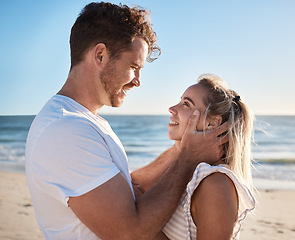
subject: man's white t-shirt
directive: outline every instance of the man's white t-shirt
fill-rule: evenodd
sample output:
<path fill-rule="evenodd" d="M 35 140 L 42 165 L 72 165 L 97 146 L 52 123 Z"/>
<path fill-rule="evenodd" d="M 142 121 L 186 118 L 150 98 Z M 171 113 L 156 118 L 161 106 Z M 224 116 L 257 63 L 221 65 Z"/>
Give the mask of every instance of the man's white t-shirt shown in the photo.
<path fill-rule="evenodd" d="M 55 95 L 46 104 L 34 120 L 29 132 L 26 145 L 26 173 L 37 220 L 42 231 L 47 239 L 85 239 L 90 240 L 99 238 L 92 233 L 76 216 L 67 204 L 69 197 L 73 197 L 82 195 L 94 189 L 112 178 L 120 172 L 124 175 L 133 195 L 133 191 L 127 161 L 127 157 L 121 142 L 112 130 L 107 121 L 100 117 L 93 114 L 87 109 L 72 99 L 61 95 Z"/>

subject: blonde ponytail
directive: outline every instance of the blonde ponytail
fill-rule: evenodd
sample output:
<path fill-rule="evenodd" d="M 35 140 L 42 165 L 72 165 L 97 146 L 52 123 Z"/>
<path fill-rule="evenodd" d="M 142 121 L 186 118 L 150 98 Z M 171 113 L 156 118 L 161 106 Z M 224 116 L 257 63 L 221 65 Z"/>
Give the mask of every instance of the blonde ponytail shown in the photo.
<path fill-rule="evenodd" d="M 218 115 L 222 116 L 222 122 L 229 122 L 229 128 L 227 133 L 229 137 L 229 142 L 225 146 L 225 156 L 224 161 L 240 180 L 242 182 L 251 189 L 253 188 L 252 176 L 251 171 L 252 166 L 251 147 L 253 128 L 253 116 L 250 110 L 245 103 L 235 91 L 229 89 L 225 81 L 221 78 L 215 75 L 203 75 L 198 78 L 198 83 L 206 87 L 209 93 L 207 99 L 204 99 L 204 102 L 207 107 L 205 114 L 205 117 Z"/>

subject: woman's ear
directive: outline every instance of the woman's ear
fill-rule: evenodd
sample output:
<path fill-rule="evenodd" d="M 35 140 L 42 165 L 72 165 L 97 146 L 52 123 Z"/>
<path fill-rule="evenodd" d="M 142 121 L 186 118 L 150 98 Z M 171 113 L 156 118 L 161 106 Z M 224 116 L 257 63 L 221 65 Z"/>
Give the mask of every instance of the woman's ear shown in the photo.
<path fill-rule="evenodd" d="M 222 121 L 222 117 L 219 115 L 214 116 L 210 117 L 210 119 L 208 125 L 208 129 L 213 129 L 221 125 Z"/>

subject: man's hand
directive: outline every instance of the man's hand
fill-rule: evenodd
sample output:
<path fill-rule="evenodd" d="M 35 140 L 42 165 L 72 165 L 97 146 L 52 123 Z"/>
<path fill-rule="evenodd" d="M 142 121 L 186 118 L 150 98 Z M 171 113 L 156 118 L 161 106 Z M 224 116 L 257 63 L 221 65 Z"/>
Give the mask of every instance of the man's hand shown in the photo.
<path fill-rule="evenodd" d="M 201 162 L 206 162 L 212 164 L 219 160 L 223 156 L 224 152 L 222 145 L 228 141 L 228 135 L 222 136 L 218 136 L 220 135 L 228 130 L 228 124 L 227 122 L 221 125 L 216 128 L 205 131 L 197 131 L 196 128 L 200 118 L 200 113 L 197 109 L 190 118 L 186 129 L 181 142 L 181 150 L 180 148 L 181 153 L 188 157 L 191 160 L 197 164 Z"/>

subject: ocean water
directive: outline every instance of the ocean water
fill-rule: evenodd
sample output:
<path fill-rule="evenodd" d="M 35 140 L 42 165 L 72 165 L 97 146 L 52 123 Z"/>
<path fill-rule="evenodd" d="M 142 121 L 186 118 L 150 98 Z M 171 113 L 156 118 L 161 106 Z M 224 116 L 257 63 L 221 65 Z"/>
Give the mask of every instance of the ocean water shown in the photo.
<path fill-rule="evenodd" d="M 257 188 L 262 189 L 295 189 L 295 116 L 257 116 L 254 126 L 254 141 L 252 149 L 252 154 L 255 161 L 253 169 L 254 182 Z M 162 152 L 173 144 L 173 141 L 169 140 L 167 136 L 168 130 L 169 116 L 141 116 L 119 115 L 105 115 L 104 118 L 108 120 L 114 131 L 122 141 L 129 159 L 130 170 L 134 170 L 149 163 L 153 160 Z M 24 171 L 25 151 L 25 144 L 28 131 L 34 116 L 0 116 L 0 171 Z"/>

